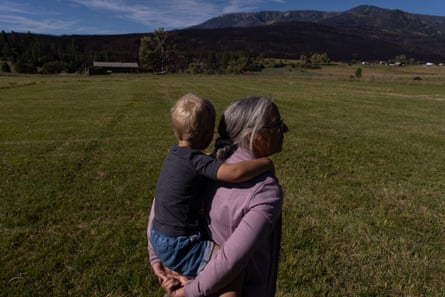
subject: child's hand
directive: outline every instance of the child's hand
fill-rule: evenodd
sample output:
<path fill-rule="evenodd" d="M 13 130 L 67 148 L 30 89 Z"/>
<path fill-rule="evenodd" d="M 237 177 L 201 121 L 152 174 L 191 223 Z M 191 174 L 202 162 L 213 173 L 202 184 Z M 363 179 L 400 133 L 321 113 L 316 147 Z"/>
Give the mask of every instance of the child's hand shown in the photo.
<path fill-rule="evenodd" d="M 266 159 L 269 163 L 268 162 L 269 170 L 274 176 L 275 174 L 275 167 L 273 161 L 268 157 L 264 157 L 262 158 Z"/>

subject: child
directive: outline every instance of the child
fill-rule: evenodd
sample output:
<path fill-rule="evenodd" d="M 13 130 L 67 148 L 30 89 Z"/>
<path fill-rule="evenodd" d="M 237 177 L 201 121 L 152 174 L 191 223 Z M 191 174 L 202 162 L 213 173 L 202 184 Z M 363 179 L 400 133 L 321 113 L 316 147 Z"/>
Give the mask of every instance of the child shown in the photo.
<path fill-rule="evenodd" d="M 213 137 L 215 125 L 215 111 L 213 105 L 208 101 L 192 94 L 186 94 L 177 101 L 171 112 L 173 127 L 178 144 L 171 147 L 163 163 L 156 187 L 154 216 L 150 233 L 150 241 L 157 256 L 165 267 L 184 276 L 196 276 L 204 267 L 219 247 L 203 236 L 199 222 L 203 196 L 201 192 L 207 179 L 217 180 L 227 182 L 244 182 L 274 168 L 272 162 L 268 157 L 231 164 L 227 164 L 201 152 L 208 147 Z"/>

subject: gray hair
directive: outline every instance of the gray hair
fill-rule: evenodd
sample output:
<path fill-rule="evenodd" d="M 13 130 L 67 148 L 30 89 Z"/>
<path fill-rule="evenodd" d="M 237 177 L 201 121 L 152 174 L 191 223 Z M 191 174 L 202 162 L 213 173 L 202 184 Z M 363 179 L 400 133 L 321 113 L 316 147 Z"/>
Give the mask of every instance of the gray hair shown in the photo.
<path fill-rule="evenodd" d="M 265 97 L 254 96 L 241 99 L 233 103 L 225 110 L 220 122 L 218 130 L 220 137 L 217 139 L 215 147 L 217 159 L 227 159 L 237 147 L 253 151 L 253 142 L 255 138 L 255 134 L 264 127 L 268 115 L 271 113 L 273 104 L 272 99 Z"/>

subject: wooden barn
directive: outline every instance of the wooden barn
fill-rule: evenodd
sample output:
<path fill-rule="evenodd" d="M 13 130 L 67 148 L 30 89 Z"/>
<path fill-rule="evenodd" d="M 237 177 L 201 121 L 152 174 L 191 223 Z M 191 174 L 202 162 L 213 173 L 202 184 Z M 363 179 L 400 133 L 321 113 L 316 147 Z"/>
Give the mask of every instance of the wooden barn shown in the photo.
<path fill-rule="evenodd" d="M 138 63 L 134 62 L 104 62 L 94 61 L 93 66 L 89 67 L 88 71 L 89 75 L 101 75 L 115 73 L 128 73 L 137 72 L 139 71 L 139 67 Z"/>

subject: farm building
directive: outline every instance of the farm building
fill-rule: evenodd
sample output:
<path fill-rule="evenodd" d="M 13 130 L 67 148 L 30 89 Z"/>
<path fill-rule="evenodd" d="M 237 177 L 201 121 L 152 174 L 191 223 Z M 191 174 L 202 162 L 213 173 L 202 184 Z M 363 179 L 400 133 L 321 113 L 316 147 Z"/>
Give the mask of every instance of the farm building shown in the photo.
<path fill-rule="evenodd" d="M 139 67 L 138 63 L 134 62 L 102 62 L 94 61 L 93 66 L 89 67 L 88 71 L 89 75 L 100 75 L 114 73 L 112 72 L 121 73 L 137 72 L 139 71 Z"/>

